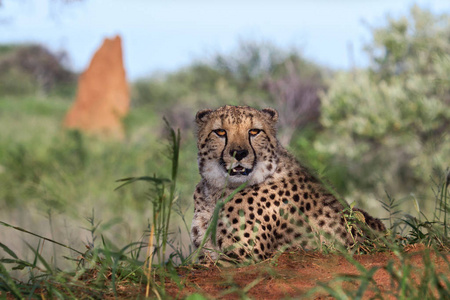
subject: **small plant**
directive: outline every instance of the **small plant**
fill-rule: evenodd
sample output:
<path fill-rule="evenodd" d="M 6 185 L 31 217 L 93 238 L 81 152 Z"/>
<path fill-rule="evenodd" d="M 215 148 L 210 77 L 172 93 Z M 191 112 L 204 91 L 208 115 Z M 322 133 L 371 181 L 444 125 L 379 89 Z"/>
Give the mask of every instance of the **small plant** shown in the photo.
<path fill-rule="evenodd" d="M 347 230 L 348 234 L 349 232 L 355 244 L 356 242 L 356 235 L 362 235 L 363 233 L 359 226 L 359 225 L 364 224 L 365 224 L 365 218 L 363 214 L 359 211 L 352 210 L 355 205 L 355 201 L 348 206 L 349 207 L 344 208 L 343 215 Z"/>
<path fill-rule="evenodd" d="M 442 176 L 440 180 L 434 183 L 435 185 L 433 191 L 435 195 L 435 207 L 433 216 L 430 220 L 420 209 L 416 200 L 415 202 L 415 206 L 419 216 L 420 217 L 416 218 L 407 215 L 403 221 L 411 228 L 408 238 L 411 243 L 422 243 L 429 246 L 434 245 L 441 249 L 450 250 L 449 222 L 450 214 L 450 193 L 448 189 L 449 183 L 450 170 L 448 168 L 446 174 Z"/>
<path fill-rule="evenodd" d="M 396 198 L 390 196 L 390 195 L 386 190 L 387 201 L 383 201 L 381 200 L 379 201 L 381 204 L 383 208 L 388 214 L 387 220 L 389 221 L 389 230 L 390 230 L 394 232 L 399 224 L 400 217 L 399 219 L 398 216 L 400 212 L 399 205 L 400 207 L 400 202 L 395 199 Z"/>

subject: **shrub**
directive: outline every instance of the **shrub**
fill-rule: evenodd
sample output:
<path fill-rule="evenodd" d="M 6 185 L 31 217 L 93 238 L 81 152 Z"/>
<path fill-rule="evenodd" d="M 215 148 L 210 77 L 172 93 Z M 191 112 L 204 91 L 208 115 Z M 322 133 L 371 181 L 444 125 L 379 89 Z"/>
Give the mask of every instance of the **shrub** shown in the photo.
<path fill-rule="evenodd" d="M 67 55 L 65 52 L 53 53 L 43 46 L 37 45 L 7 45 L 0 47 L 0 93 L 7 95 L 20 95 L 29 94 L 35 92 L 41 92 L 47 94 L 56 89 L 60 92 L 67 93 L 67 90 L 74 89 L 76 76 L 66 67 Z"/>
<path fill-rule="evenodd" d="M 348 179 L 359 189 L 373 192 L 375 198 L 383 198 L 386 190 L 390 193 L 408 195 L 412 189 L 420 203 L 425 205 L 432 196 L 429 189 L 430 177 L 443 174 L 449 163 L 450 151 L 450 83 L 450 31 L 449 15 L 433 16 L 430 12 L 414 6 L 411 10 L 410 16 L 397 19 L 389 19 L 387 26 L 373 30 L 373 42 L 366 48 L 372 59 L 371 68 L 338 73 L 331 81 L 328 92 L 322 96 L 322 114 L 321 123 L 327 129 L 315 146 L 318 151 L 328 153 L 338 161 L 343 162 L 352 173 L 358 175 Z M 355 189 L 349 192 L 355 198 L 359 197 Z"/>

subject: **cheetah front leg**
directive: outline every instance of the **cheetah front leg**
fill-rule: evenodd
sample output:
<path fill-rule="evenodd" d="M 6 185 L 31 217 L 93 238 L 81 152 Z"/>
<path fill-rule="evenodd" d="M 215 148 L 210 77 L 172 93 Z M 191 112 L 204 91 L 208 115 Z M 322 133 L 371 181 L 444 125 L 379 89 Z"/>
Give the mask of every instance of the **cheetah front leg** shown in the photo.
<path fill-rule="evenodd" d="M 194 194 L 194 215 L 191 227 L 191 240 L 195 248 L 198 249 L 201 245 L 211 221 L 212 216 L 214 211 L 214 205 L 208 201 L 208 197 L 205 196 L 201 187 L 202 183 L 197 186 L 196 192 Z M 218 257 L 217 251 L 220 250 L 212 243 L 211 238 L 207 238 L 202 250 L 203 254 L 213 259 L 217 259 Z"/>

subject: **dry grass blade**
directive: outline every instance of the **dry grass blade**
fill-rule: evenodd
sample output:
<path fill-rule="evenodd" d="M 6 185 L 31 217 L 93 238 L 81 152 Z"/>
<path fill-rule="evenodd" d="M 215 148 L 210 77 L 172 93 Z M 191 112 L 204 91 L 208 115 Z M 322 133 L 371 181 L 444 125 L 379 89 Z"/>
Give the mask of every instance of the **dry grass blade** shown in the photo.
<path fill-rule="evenodd" d="M 154 227 L 154 225 L 152 225 L 151 228 L 148 245 L 147 252 L 147 262 L 148 266 L 146 270 L 145 271 L 147 279 L 146 292 L 146 298 L 150 297 L 149 296 L 150 285 L 151 279 L 151 269 L 152 265 L 153 251 L 152 252 L 153 247 Z M 144 266 L 145 268 L 145 263 Z"/>

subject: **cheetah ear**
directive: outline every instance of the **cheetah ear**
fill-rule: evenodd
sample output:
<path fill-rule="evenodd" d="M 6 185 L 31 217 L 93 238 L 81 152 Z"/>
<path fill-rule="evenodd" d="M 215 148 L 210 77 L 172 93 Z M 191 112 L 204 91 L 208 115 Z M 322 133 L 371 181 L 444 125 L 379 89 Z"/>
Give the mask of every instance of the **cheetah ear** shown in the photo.
<path fill-rule="evenodd" d="M 278 113 L 275 109 L 270 108 L 266 108 L 261 110 L 261 112 L 262 112 L 274 123 L 276 123 L 278 120 Z"/>
<path fill-rule="evenodd" d="M 205 122 L 208 118 L 208 115 L 213 111 L 209 109 L 204 109 L 199 111 L 198 111 L 196 115 L 196 122 L 199 126 L 200 125 Z"/>

